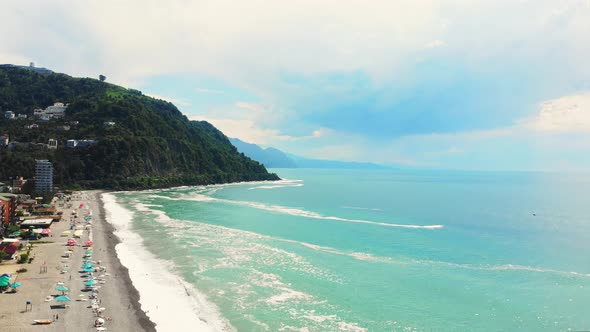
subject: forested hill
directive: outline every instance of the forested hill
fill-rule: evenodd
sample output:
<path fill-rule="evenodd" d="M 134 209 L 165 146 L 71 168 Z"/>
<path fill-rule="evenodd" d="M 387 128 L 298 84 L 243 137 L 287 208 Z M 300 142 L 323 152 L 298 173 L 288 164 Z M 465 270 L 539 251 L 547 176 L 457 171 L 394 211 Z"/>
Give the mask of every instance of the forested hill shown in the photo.
<path fill-rule="evenodd" d="M 202 121 L 190 121 L 171 103 L 146 96 L 139 91 L 88 78 L 76 78 L 63 74 L 38 72 L 16 67 L 0 66 L 0 135 L 8 134 L 11 142 L 20 142 L 25 144 L 13 144 L 12 148 L 0 147 L 0 182 L 16 176 L 32 178 L 34 174 L 35 159 L 48 159 L 54 163 L 54 183 L 65 188 L 96 188 L 117 189 L 154 188 L 171 186 L 279 179 L 275 174 L 268 173 L 263 165 L 238 152 L 225 135 L 210 124 Z M 68 104 L 64 118 L 45 121 L 33 117 L 33 110 L 39 108 L 44 109 L 56 102 Z M 69 139 L 84 140 L 96 140 L 97 144 L 86 147 L 66 148 L 65 143 Z M 27 115 L 27 119 L 6 119 L 4 115 L 6 111 Z M 49 139 L 58 139 L 58 149 L 48 149 L 39 143 L 47 144 Z"/>

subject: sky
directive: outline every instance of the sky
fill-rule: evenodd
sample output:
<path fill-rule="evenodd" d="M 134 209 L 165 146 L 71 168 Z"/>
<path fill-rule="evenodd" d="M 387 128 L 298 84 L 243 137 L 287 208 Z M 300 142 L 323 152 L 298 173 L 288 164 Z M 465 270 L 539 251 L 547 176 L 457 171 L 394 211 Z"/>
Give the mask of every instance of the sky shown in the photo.
<path fill-rule="evenodd" d="M 228 136 L 312 158 L 373 162 L 407 167 L 488 170 L 590 171 L 590 0 L 487 0 L 369 0 L 230 1 L 148 0 L 63 0 L 45 1 L 2 0 L 0 63 L 31 63 L 75 76 L 97 77 L 103 73 L 110 82 L 141 90 L 145 94 L 172 102 L 191 119 L 209 121 Z"/>

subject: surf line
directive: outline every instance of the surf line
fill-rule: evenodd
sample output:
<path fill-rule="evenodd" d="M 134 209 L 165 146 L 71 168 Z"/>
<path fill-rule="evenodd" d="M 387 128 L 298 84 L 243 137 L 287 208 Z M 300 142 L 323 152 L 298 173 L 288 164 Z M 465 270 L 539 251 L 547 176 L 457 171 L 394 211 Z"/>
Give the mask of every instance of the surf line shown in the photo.
<path fill-rule="evenodd" d="M 424 225 L 402 224 L 389 223 L 356 219 L 349 219 L 332 216 L 325 216 L 318 213 L 297 208 L 294 208 L 277 205 L 269 205 L 257 202 L 243 201 L 238 201 L 216 198 L 201 194 L 195 194 L 197 195 L 187 196 L 176 198 L 173 200 L 181 200 L 205 202 L 214 202 L 239 205 L 277 213 L 285 214 L 293 216 L 324 220 L 328 220 L 353 223 L 358 223 L 367 224 L 385 227 L 392 227 L 414 229 L 440 229 L 444 227 L 443 225 Z"/>

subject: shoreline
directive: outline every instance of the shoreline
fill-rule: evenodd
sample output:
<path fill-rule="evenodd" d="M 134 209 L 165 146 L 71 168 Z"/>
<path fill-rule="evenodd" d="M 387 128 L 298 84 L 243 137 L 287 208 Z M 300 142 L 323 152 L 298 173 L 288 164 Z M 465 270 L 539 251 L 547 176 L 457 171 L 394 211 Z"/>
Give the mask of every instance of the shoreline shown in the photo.
<path fill-rule="evenodd" d="M 125 271 L 139 297 L 138 306 L 149 321 L 157 326 L 159 332 L 182 330 L 191 325 L 191 331 L 208 332 L 222 332 L 236 331 L 226 319 L 220 314 L 216 305 L 208 301 L 207 297 L 179 276 L 170 271 L 171 267 L 168 262 L 157 257 L 148 250 L 143 243 L 144 239 L 131 228 L 133 215 L 137 212 L 128 210 L 125 206 L 120 204 L 112 192 L 103 194 L 104 199 L 105 221 L 111 225 L 120 242 L 116 252 L 122 266 L 126 266 Z"/>
<path fill-rule="evenodd" d="M 92 192 L 84 192 L 94 196 L 94 201 L 96 201 L 99 215 L 98 219 L 101 226 L 106 245 L 106 250 L 113 253 L 113 258 L 111 262 L 113 271 L 117 271 L 127 291 L 125 292 L 128 296 L 134 311 L 134 314 L 137 320 L 144 331 L 157 332 L 155 323 L 151 321 L 145 312 L 141 308 L 139 291 L 134 286 L 130 276 L 128 268 L 121 263 L 116 251 L 116 247 L 121 241 L 115 233 L 115 227 L 106 220 L 106 211 L 101 197 L 103 193 L 109 193 L 106 191 L 94 191 Z M 96 231 L 94 236 L 98 235 Z"/>

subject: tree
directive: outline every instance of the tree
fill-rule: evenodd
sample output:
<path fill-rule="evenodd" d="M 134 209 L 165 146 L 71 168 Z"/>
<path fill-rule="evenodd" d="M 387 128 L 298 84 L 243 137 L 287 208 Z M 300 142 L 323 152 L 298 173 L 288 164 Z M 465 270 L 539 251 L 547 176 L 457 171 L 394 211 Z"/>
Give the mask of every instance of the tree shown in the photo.
<path fill-rule="evenodd" d="M 100 76 L 99 74 L 99 77 L 100 81 L 104 82 L 106 80 L 106 76 L 105 76 L 101 74 Z"/>

